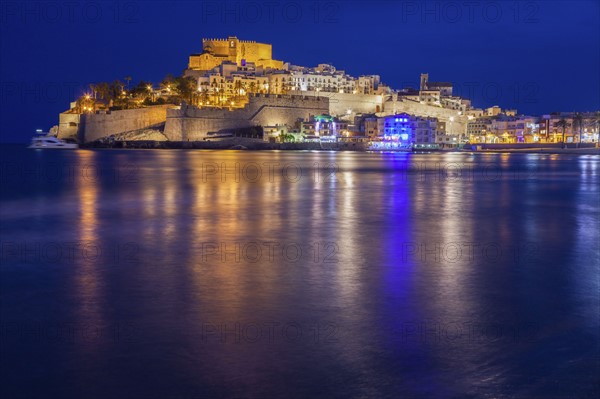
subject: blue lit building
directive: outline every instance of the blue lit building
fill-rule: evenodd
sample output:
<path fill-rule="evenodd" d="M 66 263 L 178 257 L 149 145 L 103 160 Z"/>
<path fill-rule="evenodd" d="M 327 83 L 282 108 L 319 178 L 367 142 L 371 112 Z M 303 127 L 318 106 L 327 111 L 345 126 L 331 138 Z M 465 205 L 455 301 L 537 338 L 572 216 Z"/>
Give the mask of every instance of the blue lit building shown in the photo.
<path fill-rule="evenodd" d="M 378 130 L 380 141 L 392 143 L 400 147 L 409 147 L 415 144 L 432 144 L 436 142 L 437 124 L 437 119 L 433 118 L 423 118 L 404 113 L 382 117 L 378 119 Z"/>

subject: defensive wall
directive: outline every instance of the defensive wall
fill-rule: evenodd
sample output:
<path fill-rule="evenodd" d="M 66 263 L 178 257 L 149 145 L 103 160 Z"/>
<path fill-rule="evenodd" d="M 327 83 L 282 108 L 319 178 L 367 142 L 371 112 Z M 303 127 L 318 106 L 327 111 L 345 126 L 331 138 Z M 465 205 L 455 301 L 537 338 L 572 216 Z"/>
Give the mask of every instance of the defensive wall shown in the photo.
<path fill-rule="evenodd" d="M 307 91 L 302 91 L 301 93 L 312 96 L 329 99 L 329 114 L 336 116 L 342 116 L 347 114 L 349 109 L 352 114 L 363 113 L 375 113 L 383 110 L 384 100 L 385 96 L 381 95 L 344 93 Z"/>
<path fill-rule="evenodd" d="M 164 135 L 171 141 L 198 141 L 210 137 L 209 133 L 227 132 L 231 130 L 256 126 L 270 126 L 286 124 L 292 126 L 299 118 L 307 120 L 312 116 L 329 113 L 329 99 L 325 97 L 318 97 L 287 95 L 252 95 L 244 108 L 229 110 L 225 109 L 201 108 L 194 107 L 183 104 L 179 109 L 171 109 L 167 111 L 166 123 Z"/>
<path fill-rule="evenodd" d="M 80 142 L 89 142 L 115 134 L 141 129 L 147 128 L 166 122 L 167 109 L 172 108 L 174 105 L 158 105 L 144 108 L 112 111 L 99 111 L 96 113 L 91 113 L 79 114 L 66 112 L 59 115 L 59 124 L 58 137 L 62 139 L 74 139 Z"/>

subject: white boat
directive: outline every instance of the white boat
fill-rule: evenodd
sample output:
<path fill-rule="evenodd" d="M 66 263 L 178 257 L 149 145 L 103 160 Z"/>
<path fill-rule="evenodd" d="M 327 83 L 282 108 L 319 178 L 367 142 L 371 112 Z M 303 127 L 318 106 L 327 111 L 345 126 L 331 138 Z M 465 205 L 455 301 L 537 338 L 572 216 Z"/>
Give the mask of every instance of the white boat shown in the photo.
<path fill-rule="evenodd" d="M 75 149 L 79 148 L 78 144 L 74 143 L 68 143 L 53 136 L 47 133 L 38 131 L 36 135 L 32 139 L 31 143 L 28 148 L 35 149 Z"/>

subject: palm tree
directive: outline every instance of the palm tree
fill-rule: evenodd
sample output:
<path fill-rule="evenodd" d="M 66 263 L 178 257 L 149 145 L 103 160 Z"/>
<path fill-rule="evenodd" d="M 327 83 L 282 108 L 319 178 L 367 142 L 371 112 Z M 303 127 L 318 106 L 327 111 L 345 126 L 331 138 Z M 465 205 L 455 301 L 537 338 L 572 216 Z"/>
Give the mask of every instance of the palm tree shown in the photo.
<path fill-rule="evenodd" d="M 236 103 L 237 102 L 241 101 L 242 95 L 243 84 L 242 81 L 238 80 L 237 79 L 234 83 L 233 88 L 233 99 Z"/>
<path fill-rule="evenodd" d="M 109 84 L 106 82 L 101 82 L 95 86 L 100 99 L 105 99 L 109 100 L 110 88 Z"/>
<path fill-rule="evenodd" d="M 89 87 L 91 92 L 94 99 L 96 98 L 96 94 L 98 90 L 96 84 L 89 84 Z"/>
<path fill-rule="evenodd" d="M 127 89 L 129 92 L 129 86 L 130 82 L 132 79 L 132 77 L 131 76 L 127 76 L 123 79 L 127 82 Z"/>
<path fill-rule="evenodd" d="M 581 142 L 582 131 L 584 122 L 584 118 L 582 114 L 578 112 L 574 114 L 573 119 L 573 128 L 578 127 L 579 132 L 578 137 L 578 142 L 577 147 L 579 147 Z"/>
<path fill-rule="evenodd" d="M 200 96 L 200 101 L 201 101 L 203 105 L 208 105 L 210 101 L 209 93 L 207 88 L 203 89 Z"/>
<path fill-rule="evenodd" d="M 212 80 L 214 81 L 210 84 L 211 86 L 211 91 L 213 95 L 215 105 L 219 105 L 218 88 L 218 84 L 216 80 Z"/>
<path fill-rule="evenodd" d="M 555 123 L 555 126 L 561 128 L 562 130 L 562 139 L 563 147 L 564 149 L 565 135 L 565 129 L 571 125 L 565 118 L 561 118 L 558 122 Z"/>
<path fill-rule="evenodd" d="M 588 119 L 588 126 L 592 127 L 592 132 L 595 132 L 596 134 L 600 133 L 600 111 L 598 111 L 594 113 Z"/>
<path fill-rule="evenodd" d="M 169 74 L 161 81 L 160 85 L 161 89 L 165 89 L 165 90 L 169 91 L 173 89 L 174 85 L 175 78 L 170 74 Z"/>
<path fill-rule="evenodd" d="M 115 80 L 115 81 L 107 85 L 107 91 L 106 98 L 109 102 L 109 107 L 114 105 L 121 106 L 124 104 L 122 99 L 124 86 L 122 82 Z"/>
<path fill-rule="evenodd" d="M 181 99 L 186 101 L 191 104 L 193 100 L 193 96 L 196 91 L 197 85 L 197 81 L 192 77 L 177 77 L 175 80 L 176 85 L 176 89 Z"/>

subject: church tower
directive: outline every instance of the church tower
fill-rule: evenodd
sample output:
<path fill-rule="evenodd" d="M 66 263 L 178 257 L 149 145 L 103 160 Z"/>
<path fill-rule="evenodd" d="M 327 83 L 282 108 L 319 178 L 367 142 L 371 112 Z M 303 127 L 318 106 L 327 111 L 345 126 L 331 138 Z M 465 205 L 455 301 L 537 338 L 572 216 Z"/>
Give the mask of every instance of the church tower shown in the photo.
<path fill-rule="evenodd" d="M 229 60 L 238 63 L 237 56 L 237 52 L 239 40 L 235 36 L 231 36 L 227 38 L 229 51 Z"/>
<path fill-rule="evenodd" d="M 428 73 L 422 73 L 420 76 L 420 90 L 423 91 L 423 90 L 427 90 L 428 78 Z"/>

